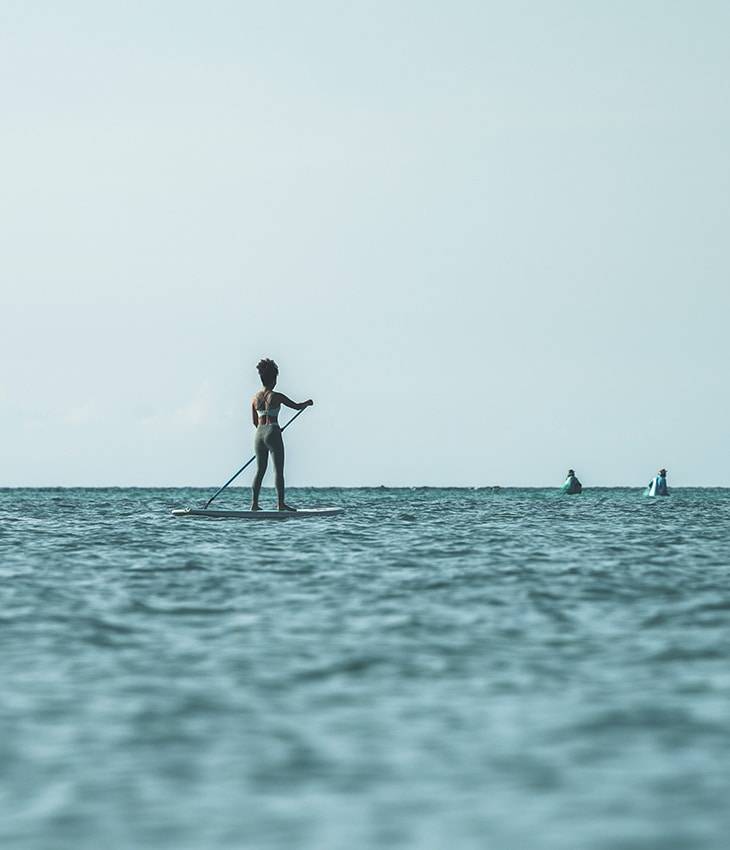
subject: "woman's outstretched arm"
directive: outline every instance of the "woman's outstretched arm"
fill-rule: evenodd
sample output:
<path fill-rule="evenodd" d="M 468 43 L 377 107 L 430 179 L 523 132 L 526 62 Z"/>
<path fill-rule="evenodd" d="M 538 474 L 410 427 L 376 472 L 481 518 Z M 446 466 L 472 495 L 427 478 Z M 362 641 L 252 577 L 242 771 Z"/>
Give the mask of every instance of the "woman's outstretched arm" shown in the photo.
<path fill-rule="evenodd" d="M 300 403 L 294 402 L 282 393 L 277 393 L 279 403 L 296 410 L 301 410 L 309 406 L 312 406 L 314 402 L 310 399 Z"/>

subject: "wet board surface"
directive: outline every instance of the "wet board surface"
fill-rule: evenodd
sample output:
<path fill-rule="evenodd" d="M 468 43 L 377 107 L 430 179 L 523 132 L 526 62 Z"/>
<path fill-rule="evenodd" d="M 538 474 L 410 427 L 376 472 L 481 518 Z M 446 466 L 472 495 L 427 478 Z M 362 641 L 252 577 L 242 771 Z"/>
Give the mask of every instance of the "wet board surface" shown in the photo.
<path fill-rule="evenodd" d="M 274 511 L 268 510 L 254 511 L 208 510 L 187 508 L 173 510 L 172 515 L 179 518 L 233 519 L 264 520 L 300 519 L 318 517 L 327 517 L 341 515 L 345 510 L 341 508 L 322 508 L 300 509 L 296 511 Z"/>

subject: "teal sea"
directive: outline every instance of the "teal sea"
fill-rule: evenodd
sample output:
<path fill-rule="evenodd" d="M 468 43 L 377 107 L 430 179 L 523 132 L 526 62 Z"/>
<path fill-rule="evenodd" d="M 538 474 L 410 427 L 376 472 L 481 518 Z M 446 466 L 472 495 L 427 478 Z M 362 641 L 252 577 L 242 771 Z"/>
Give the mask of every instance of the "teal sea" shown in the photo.
<path fill-rule="evenodd" d="M 343 517 L 275 522 L 177 520 L 168 511 L 203 501 L 212 491 L 175 489 L 25 489 L 0 491 L 0 846 L 9 850 L 171 850 L 401 848 L 424 850 L 725 850 L 730 840 L 730 489 L 678 489 L 668 499 L 645 499 L 639 489 L 592 489 L 575 498 L 540 489 L 372 489 L 290 490 L 294 505 L 345 506 Z M 216 505 L 246 507 L 246 491 L 224 493 Z"/>

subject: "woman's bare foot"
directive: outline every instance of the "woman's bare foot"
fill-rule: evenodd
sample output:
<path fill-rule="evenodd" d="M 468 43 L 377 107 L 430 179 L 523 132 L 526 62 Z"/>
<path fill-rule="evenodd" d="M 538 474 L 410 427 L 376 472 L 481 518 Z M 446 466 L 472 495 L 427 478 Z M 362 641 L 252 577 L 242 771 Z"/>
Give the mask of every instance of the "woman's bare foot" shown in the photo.
<path fill-rule="evenodd" d="M 289 506 L 284 503 L 280 503 L 278 507 L 279 512 L 280 511 L 288 511 L 295 512 L 297 509 Z"/>
<path fill-rule="evenodd" d="M 260 511 L 261 509 L 258 503 L 253 503 L 251 506 L 250 510 L 253 511 Z"/>

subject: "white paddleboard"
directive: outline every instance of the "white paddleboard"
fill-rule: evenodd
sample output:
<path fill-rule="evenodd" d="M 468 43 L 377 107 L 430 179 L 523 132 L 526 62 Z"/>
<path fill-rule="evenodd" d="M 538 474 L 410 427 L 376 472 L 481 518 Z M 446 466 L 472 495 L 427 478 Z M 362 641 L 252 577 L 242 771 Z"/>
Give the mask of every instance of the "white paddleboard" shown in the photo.
<path fill-rule="evenodd" d="M 171 515 L 181 518 L 239 519 L 261 520 L 270 519 L 289 519 L 338 516 L 345 511 L 341 508 L 321 508 L 301 509 L 294 511 L 274 511 L 270 510 L 250 511 L 240 511 L 186 508 L 173 510 Z"/>

